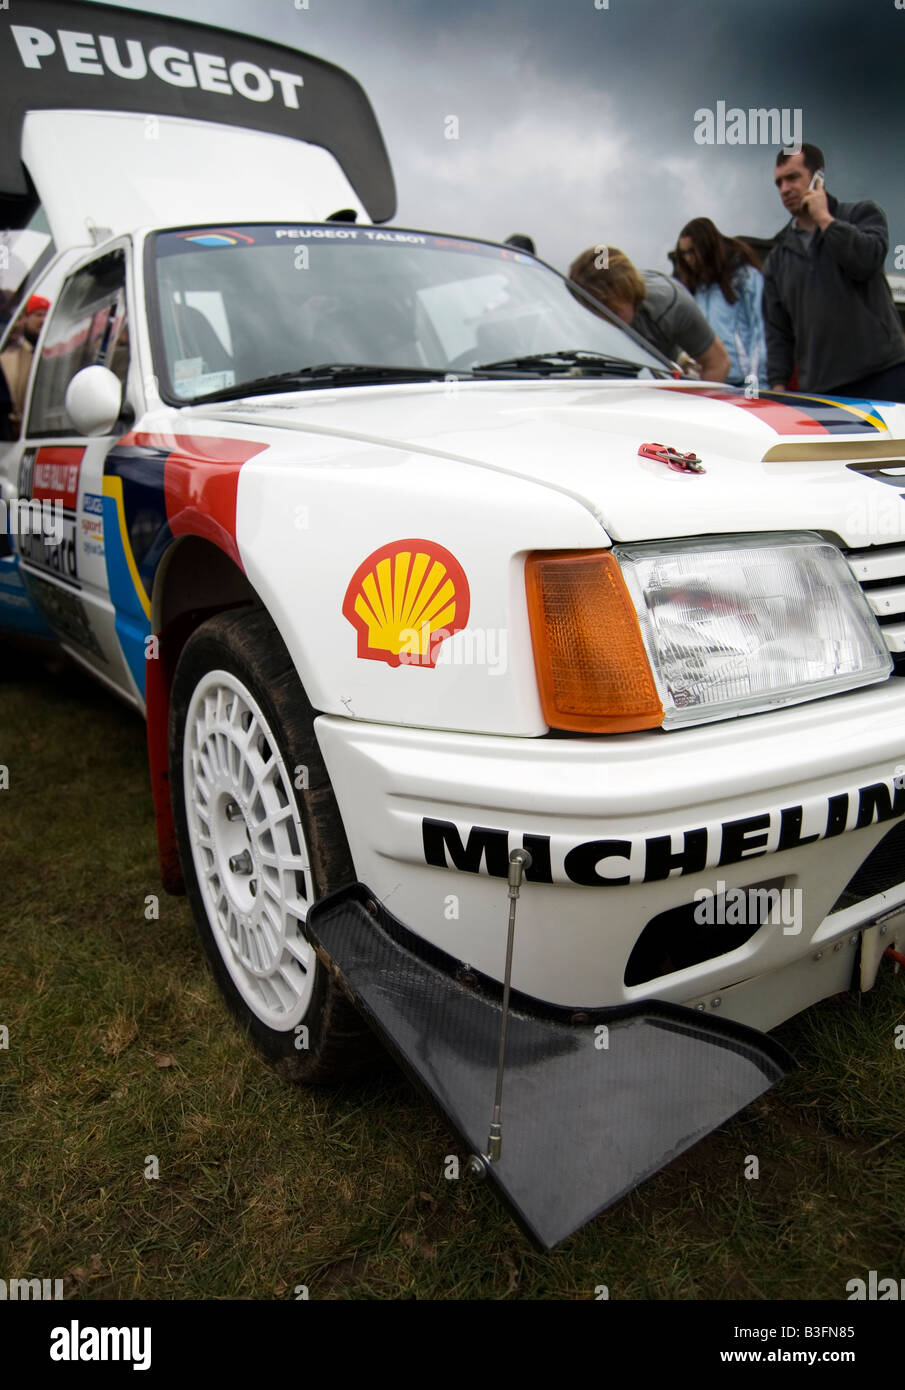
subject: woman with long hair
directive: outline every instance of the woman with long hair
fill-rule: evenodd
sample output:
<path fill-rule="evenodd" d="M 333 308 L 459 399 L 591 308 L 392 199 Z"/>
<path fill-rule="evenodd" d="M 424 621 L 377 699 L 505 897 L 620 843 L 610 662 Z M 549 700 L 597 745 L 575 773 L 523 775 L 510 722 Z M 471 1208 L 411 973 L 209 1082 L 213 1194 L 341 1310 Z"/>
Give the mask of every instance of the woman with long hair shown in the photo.
<path fill-rule="evenodd" d="M 716 334 L 726 346 L 730 359 L 729 384 L 742 385 L 752 377 L 755 381 L 766 373 L 766 347 L 762 306 L 763 278 L 757 256 L 743 241 L 723 235 L 709 218 L 699 217 L 688 222 L 679 235 L 675 256 L 676 276 L 692 294 Z"/>

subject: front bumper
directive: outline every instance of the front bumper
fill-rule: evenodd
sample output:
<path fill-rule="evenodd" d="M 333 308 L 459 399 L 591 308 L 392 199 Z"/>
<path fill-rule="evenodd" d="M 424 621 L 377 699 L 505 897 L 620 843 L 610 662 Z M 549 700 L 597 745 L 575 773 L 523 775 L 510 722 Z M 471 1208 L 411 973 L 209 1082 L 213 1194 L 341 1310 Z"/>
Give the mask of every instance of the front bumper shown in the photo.
<path fill-rule="evenodd" d="M 900 879 L 854 904 L 841 897 L 859 868 L 905 813 L 905 682 L 894 678 L 886 685 L 774 712 L 667 734 L 656 732 L 601 738 L 506 738 L 421 730 L 321 716 L 315 726 L 346 829 L 358 878 L 428 941 L 494 979 L 502 979 L 507 918 L 504 862 L 510 849 L 525 842 L 536 859 L 521 899 L 512 986 L 542 1001 L 575 1008 L 609 1007 L 653 997 L 709 1007 L 717 997 L 724 1015 L 765 1029 L 850 983 L 859 928 L 900 907 L 888 940 L 905 939 L 905 854 Z M 779 888 L 796 910 L 733 935 L 728 923 L 700 924 L 695 892 L 721 895 L 767 882 Z"/>

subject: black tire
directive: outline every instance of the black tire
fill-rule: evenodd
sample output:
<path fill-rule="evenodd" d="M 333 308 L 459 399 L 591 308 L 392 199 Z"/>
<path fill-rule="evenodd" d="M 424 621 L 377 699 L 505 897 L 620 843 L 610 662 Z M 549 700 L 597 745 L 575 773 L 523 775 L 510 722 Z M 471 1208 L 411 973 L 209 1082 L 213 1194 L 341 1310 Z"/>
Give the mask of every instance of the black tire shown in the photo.
<path fill-rule="evenodd" d="M 372 1071 L 384 1056 L 375 1038 L 320 962 L 310 953 L 313 982 L 286 945 L 278 945 L 273 955 L 301 981 L 297 1005 L 304 1011 L 287 1024 L 291 1009 L 275 1026 L 264 998 L 256 1010 L 254 989 L 286 988 L 281 971 L 255 973 L 271 941 L 264 932 L 245 930 L 254 915 L 259 923 L 265 908 L 257 903 L 257 867 L 245 871 L 256 901 L 241 906 L 246 886 L 244 877 L 232 872 L 232 837 L 243 833 L 248 843 L 248 860 L 261 851 L 260 828 L 270 824 L 250 767 L 243 772 L 252 782 L 251 799 L 227 805 L 222 789 L 203 806 L 187 807 L 184 767 L 186 725 L 197 692 L 197 704 L 192 727 L 197 732 L 197 713 L 221 678 L 211 674 L 219 671 L 239 682 L 256 703 L 276 746 L 277 762 L 263 780 L 286 808 L 285 795 L 292 799 L 302 832 L 301 857 L 307 847 L 308 874 L 262 866 L 260 880 L 270 911 L 278 898 L 290 872 L 299 894 L 310 902 L 355 880 L 353 864 L 334 795 L 313 730 L 314 715 L 285 645 L 268 615 L 260 608 L 227 611 L 204 622 L 186 642 L 176 669 L 171 698 L 169 745 L 171 791 L 179 852 L 188 895 L 205 952 L 227 1004 L 257 1046 L 284 1078 L 296 1083 L 326 1083 Z M 230 776 L 229 758 L 222 758 L 213 740 L 227 736 L 213 733 L 202 745 L 222 781 Z M 252 752 L 259 762 L 271 750 L 255 715 L 245 712 L 245 729 L 254 728 L 257 740 Z M 291 935 L 298 950 L 305 937 L 290 912 L 282 942 Z M 295 844 L 299 835 L 289 808 L 279 823 Z M 246 989 L 243 994 L 227 963 L 227 957 Z M 218 920 L 218 892 L 227 921 Z M 239 937 L 245 942 L 247 961 L 242 963 Z M 228 927 L 234 926 L 237 940 L 231 946 Z M 199 881 L 196 853 L 206 888 Z M 279 770 L 280 757 L 289 781 Z M 252 801 L 261 809 L 256 820 Z"/>

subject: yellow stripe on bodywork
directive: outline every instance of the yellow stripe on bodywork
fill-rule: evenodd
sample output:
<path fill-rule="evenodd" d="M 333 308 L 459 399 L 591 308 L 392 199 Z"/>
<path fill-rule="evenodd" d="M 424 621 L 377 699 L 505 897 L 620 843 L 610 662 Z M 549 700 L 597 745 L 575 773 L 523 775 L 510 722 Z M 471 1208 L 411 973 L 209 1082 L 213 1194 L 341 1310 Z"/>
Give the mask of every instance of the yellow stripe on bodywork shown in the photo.
<path fill-rule="evenodd" d="M 833 398 L 825 398 L 798 392 L 803 398 L 832 406 L 858 417 L 879 430 L 888 431 L 888 426 L 880 416 L 863 410 L 853 405 L 847 404 L 840 400 Z"/>
<path fill-rule="evenodd" d="M 126 526 L 122 478 L 115 475 L 106 475 L 103 481 L 103 494 L 113 500 L 116 506 L 120 535 L 123 551 L 136 594 L 146 618 L 150 621 L 151 613 L 151 602 L 144 588 L 133 553 Z"/>

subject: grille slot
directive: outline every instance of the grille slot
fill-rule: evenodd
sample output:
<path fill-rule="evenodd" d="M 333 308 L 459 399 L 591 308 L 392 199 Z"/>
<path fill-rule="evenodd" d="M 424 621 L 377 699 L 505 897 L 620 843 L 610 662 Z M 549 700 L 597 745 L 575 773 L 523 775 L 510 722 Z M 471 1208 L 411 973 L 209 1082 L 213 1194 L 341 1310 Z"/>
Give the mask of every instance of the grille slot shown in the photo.
<path fill-rule="evenodd" d="M 744 916 L 751 919 L 739 925 L 719 924 L 725 913 L 725 894 L 716 895 L 711 904 L 716 922 L 711 925 L 698 922 L 696 915 L 702 905 L 697 901 L 680 905 L 660 913 L 649 920 L 637 939 L 625 968 L 624 981 L 627 986 L 642 984 L 684 968 L 718 958 L 737 949 L 750 940 L 767 921 L 779 930 L 781 893 L 787 883 L 784 876 L 744 886 L 740 891 L 746 895 Z M 778 894 L 776 898 L 749 898 L 747 894 L 765 891 Z"/>
<path fill-rule="evenodd" d="M 902 674 L 905 669 L 905 544 L 874 547 L 869 550 L 849 551 L 846 558 L 880 626 L 887 646 L 895 660 L 897 673 Z"/>

